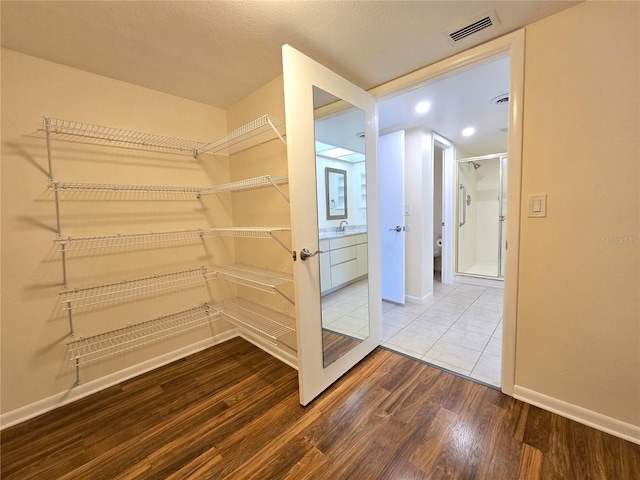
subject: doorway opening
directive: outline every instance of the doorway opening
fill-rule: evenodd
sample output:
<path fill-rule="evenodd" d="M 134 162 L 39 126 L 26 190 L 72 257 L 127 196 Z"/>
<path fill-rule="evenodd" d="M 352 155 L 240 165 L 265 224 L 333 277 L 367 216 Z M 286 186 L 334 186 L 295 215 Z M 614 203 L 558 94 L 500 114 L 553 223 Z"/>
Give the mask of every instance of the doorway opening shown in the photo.
<path fill-rule="evenodd" d="M 506 154 L 496 156 L 494 152 L 506 152 L 508 147 L 510 55 L 502 54 L 379 102 L 380 136 L 403 130 L 407 139 L 417 130 L 425 141 L 420 145 L 423 162 L 420 170 L 411 171 L 410 161 L 405 165 L 405 187 L 411 188 L 420 176 L 424 201 L 422 205 L 404 204 L 407 252 L 412 242 L 421 246 L 422 276 L 411 273 L 410 268 L 415 268 L 416 256 L 404 260 L 406 265 L 412 262 L 405 273 L 406 291 L 403 304 L 383 303 L 382 345 L 388 348 L 495 387 L 501 387 L 504 256 L 505 214 L 501 209 L 506 205 Z M 496 267 L 490 272 L 473 270 L 492 259 Z M 431 105 L 426 114 L 416 114 L 415 106 L 427 102 Z M 491 214 L 496 227 L 489 236 L 490 226 L 483 220 Z M 412 145 L 407 142 L 404 147 L 406 159 L 410 158 Z M 494 98 L 507 99 L 498 103 L 492 102 Z M 381 233 L 389 226 L 381 224 Z M 389 274 L 383 267 L 383 278 Z M 414 279 L 422 283 L 411 285 Z"/>

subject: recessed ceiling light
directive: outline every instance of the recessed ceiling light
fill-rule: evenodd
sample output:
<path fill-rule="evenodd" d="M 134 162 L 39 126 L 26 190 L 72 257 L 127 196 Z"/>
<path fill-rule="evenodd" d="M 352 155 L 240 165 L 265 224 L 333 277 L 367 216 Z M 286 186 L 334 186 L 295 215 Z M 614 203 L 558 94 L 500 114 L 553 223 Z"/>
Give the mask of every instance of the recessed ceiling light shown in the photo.
<path fill-rule="evenodd" d="M 462 135 L 467 137 L 473 135 L 475 132 L 475 128 L 473 127 L 467 127 L 462 131 Z"/>
<path fill-rule="evenodd" d="M 417 113 L 421 114 L 425 113 L 430 110 L 430 103 L 426 101 L 421 101 L 423 102 L 419 102 L 416 106 L 415 109 Z"/>

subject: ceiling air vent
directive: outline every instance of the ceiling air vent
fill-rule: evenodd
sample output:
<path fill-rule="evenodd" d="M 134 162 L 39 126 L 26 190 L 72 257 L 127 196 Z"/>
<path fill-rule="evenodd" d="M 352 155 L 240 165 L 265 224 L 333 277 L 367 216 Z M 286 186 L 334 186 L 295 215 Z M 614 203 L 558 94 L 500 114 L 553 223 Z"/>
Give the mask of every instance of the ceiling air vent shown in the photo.
<path fill-rule="evenodd" d="M 481 16 L 469 24 L 452 32 L 446 34 L 451 43 L 455 43 L 480 31 L 498 24 L 499 22 L 495 12 L 491 11 Z"/>

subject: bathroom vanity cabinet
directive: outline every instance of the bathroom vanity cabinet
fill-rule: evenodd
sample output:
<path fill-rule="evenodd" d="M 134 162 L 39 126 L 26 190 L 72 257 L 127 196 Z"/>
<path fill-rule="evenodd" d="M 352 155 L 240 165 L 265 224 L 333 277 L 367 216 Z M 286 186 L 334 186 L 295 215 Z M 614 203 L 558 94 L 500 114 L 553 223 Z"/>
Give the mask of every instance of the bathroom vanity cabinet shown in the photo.
<path fill-rule="evenodd" d="M 322 238 L 319 243 L 321 252 L 320 263 L 321 294 L 324 295 L 366 276 L 368 271 L 367 233 L 354 233 L 352 234 L 338 234 L 330 238 Z"/>

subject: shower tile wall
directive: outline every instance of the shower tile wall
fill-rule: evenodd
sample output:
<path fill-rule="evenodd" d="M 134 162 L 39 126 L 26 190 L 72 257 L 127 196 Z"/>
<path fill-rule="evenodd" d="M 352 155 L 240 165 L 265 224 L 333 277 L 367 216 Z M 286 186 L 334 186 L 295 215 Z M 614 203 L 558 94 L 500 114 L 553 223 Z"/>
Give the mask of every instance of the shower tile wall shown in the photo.
<path fill-rule="evenodd" d="M 436 281 L 434 285 L 434 297 L 424 304 L 408 304 L 401 306 L 383 302 L 382 345 L 390 349 L 444 368 L 494 386 L 500 387 L 503 290 L 497 288 L 458 284 L 444 285 Z"/>

